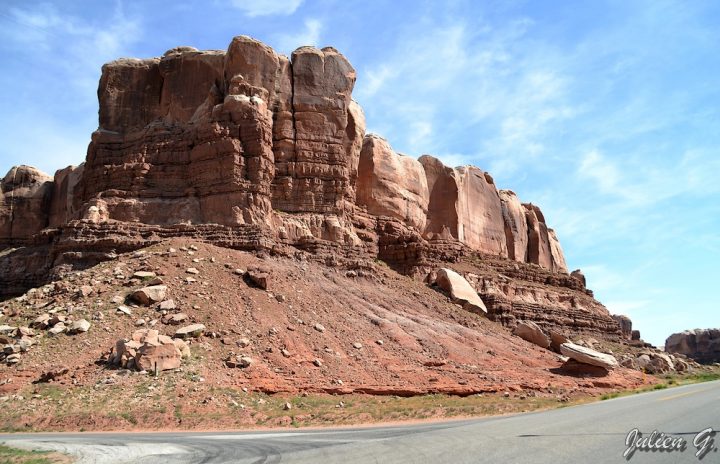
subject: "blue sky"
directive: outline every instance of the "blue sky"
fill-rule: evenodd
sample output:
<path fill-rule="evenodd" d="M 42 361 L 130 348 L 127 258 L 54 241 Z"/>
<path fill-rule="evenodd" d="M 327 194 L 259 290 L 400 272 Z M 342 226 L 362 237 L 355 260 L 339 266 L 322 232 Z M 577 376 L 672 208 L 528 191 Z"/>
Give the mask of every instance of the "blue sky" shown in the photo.
<path fill-rule="evenodd" d="M 720 327 L 720 299 L 714 290 L 720 271 L 720 108 L 720 1 L 493 1 L 219 0 L 203 2 L 58 1 L 54 3 L 6 0 L 0 6 L 0 49 L 4 57 L 0 79 L 0 123 L 4 133 L 0 147 L 0 172 L 18 164 L 32 164 L 47 172 L 83 161 L 91 132 L 97 127 L 96 88 L 102 63 L 121 56 L 151 57 L 182 44 L 204 49 L 225 49 L 234 35 L 248 34 L 287 54 L 300 45 L 334 46 L 348 57 L 359 73 L 354 96 L 365 109 L 369 130 L 385 136 L 396 150 L 414 156 L 432 153 L 451 165 L 474 164 L 493 174 L 499 187 L 514 189 L 523 200 L 539 204 L 560 238 L 570 267 L 583 269 L 595 294 L 612 312 L 628 314 L 645 339 L 660 345 L 670 333 L 694 327 Z"/>

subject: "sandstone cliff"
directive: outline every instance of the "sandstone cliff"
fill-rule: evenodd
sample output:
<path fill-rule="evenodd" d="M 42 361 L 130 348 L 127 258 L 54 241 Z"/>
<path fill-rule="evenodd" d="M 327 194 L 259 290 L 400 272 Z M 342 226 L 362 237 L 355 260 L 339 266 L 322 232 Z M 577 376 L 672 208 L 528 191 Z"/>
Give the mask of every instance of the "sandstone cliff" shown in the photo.
<path fill-rule="evenodd" d="M 119 59 L 103 66 L 99 87 L 99 127 L 93 134 L 84 164 L 58 171 L 53 179 L 28 166 L 13 168 L 3 180 L 0 201 L 0 247 L 11 250 L 0 255 L 0 295 L 16 294 L 62 274 L 171 237 L 192 237 L 230 248 L 290 256 L 301 250 L 333 266 L 380 258 L 398 272 L 423 277 L 435 264 L 477 256 L 491 272 L 485 281 L 475 280 L 479 292 L 498 302 L 489 305 L 491 315 L 511 326 L 514 322 L 508 311 L 518 312 L 522 281 L 545 287 L 522 317 L 617 336 L 621 329 L 578 280 L 569 276 L 559 241 L 537 205 L 522 203 L 512 191 L 498 189 L 490 174 L 471 166 L 453 168 L 426 154 L 417 160 L 396 153 L 385 139 L 366 134 L 363 111 L 351 97 L 357 74 L 346 58 L 333 48 L 300 47 L 289 58 L 246 36 L 235 37 L 226 51 L 200 51 L 190 47 L 173 48 L 157 59 Z M 501 280 L 510 274 L 518 278 L 517 285 L 504 285 Z M 517 270 L 505 268 L 515 261 Z M 585 311 L 593 317 L 577 316 Z"/>
<path fill-rule="evenodd" d="M 682 354 L 701 363 L 707 363 L 720 362 L 720 329 L 695 329 L 673 334 L 665 341 L 665 351 L 669 353 L 677 353 Z"/>

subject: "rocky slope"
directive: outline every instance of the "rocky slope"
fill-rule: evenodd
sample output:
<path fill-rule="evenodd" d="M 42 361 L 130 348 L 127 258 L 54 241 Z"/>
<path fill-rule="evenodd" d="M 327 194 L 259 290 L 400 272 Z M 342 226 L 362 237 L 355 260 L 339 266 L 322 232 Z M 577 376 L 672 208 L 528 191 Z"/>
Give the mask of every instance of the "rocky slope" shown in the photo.
<path fill-rule="evenodd" d="M 18 396 L 29 398 L 44 384 L 61 390 L 61 396 L 36 398 L 0 415 L 0 421 L 39 423 L 52 417 L 53 424 L 82 424 L 91 428 L 105 420 L 104 412 L 89 407 L 108 390 L 128 409 L 167 406 L 163 420 L 173 424 L 173 409 L 180 401 L 187 410 L 207 412 L 227 404 L 224 395 L 229 392 L 373 394 L 408 396 L 431 392 L 461 395 L 511 392 L 518 395 L 555 397 L 635 387 L 654 380 L 634 370 L 619 368 L 602 374 L 568 371 L 563 358 L 511 334 L 498 323 L 461 308 L 436 288 L 395 272 L 381 263 L 369 263 L 367 267 L 343 270 L 316 262 L 308 252 L 299 252 L 292 258 L 256 254 L 178 238 L 125 254 L 0 303 L 0 339 L 14 350 L 0 365 L 0 401 L 11 401 Z M 158 330 L 161 346 L 170 346 L 168 353 L 145 353 L 146 362 L 134 367 L 153 373 L 155 360 L 174 356 L 172 337 L 182 338 L 191 351 L 177 364 L 159 366 L 161 376 L 149 378 L 149 373 L 130 372 L 111 363 L 119 354 L 117 340 L 130 340 L 137 329 Z M 159 398 L 151 394 L 132 400 L 134 392 L 151 380 L 172 390 L 171 396 Z M 75 408 L 57 399 L 73 394 L 81 391 L 86 399 Z M 150 285 L 162 287 L 162 294 L 147 293 L 137 299 L 138 290 Z M 91 323 L 80 330 L 68 330 L 80 321 Z M 252 279 L 264 272 L 264 280 Z M 239 417 L 251 413 L 237 410 Z"/>
<path fill-rule="evenodd" d="M 379 259 L 398 273 L 422 280 L 442 263 L 454 263 L 484 300 L 490 318 L 512 328 L 522 319 L 571 335 L 586 333 L 616 341 L 625 336 L 620 325 L 586 288 L 582 273 L 569 274 L 559 241 L 538 206 L 521 202 L 513 191 L 498 189 L 491 175 L 471 166 L 453 168 L 426 154 L 418 160 L 396 153 L 385 139 L 366 133 L 363 111 L 351 97 L 357 74 L 346 58 L 333 48 L 300 47 L 288 58 L 250 37 L 235 37 L 226 51 L 201 51 L 188 47 L 173 48 L 157 59 L 120 59 L 104 65 L 99 86 L 99 129 L 93 133 L 85 163 L 58 171 L 52 178 L 26 165 L 13 168 L 0 185 L 0 296 L 9 297 L 135 250 L 180 237 L 227 248 L 290 259 L 307 252 L 307 259 L 338 270 L 366 269 Z"/>

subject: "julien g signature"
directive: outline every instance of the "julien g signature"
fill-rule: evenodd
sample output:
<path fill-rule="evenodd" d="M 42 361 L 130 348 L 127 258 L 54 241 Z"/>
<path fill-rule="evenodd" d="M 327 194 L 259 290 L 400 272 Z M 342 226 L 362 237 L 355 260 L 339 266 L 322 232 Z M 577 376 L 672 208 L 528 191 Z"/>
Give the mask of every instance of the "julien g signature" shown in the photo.
<path fill-rule="evenodd" d="M 626 449 L 622 456 L 629 461 L 636 452 L 684 452 L 688 446 L 687 440 L 681 437 L 668 434 L 654 430 L 649 435 L 645 435 L 636 428 L 627 433 L 625 441 Z M 709 427 L 697 433 L 696 433 L 692 441 L 692 445 L 696 448 L 695 457 L 701 460 L 710 452 L 716 452 L 719 450 L 715 445 L 715 436 L 717 432 Z"/>

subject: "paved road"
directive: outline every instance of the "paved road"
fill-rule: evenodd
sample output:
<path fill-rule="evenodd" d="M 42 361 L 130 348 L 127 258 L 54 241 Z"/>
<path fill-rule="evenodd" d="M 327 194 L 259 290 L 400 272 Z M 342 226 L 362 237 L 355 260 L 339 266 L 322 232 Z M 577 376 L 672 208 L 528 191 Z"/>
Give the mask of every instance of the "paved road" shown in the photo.
<path fill-rule="evenodd" d="M 535 413 L 493 418 L 392 427 L 298 431 L 231 433 L 104 433 L 34 434 L 0 435 L 0 441 L 15 446 L 57 450 L 77 455 L 82 463 L 330 463 L 524 463 L 624 463 L 625 442 L 629 431 L 636 427 L 646 437 L 654 430 L 686 440 L 685 451 L 636 451 L 629 462 L 638 463 L 720 462 L 720 436 L 699 436 L 709 450 L 701 461 L 695 455 L 697 447 L 692 443 L 697 434 L 705 429 L 720 430 L 720 381 L 716 381 L 625 397 L 591 404 Z"/>

